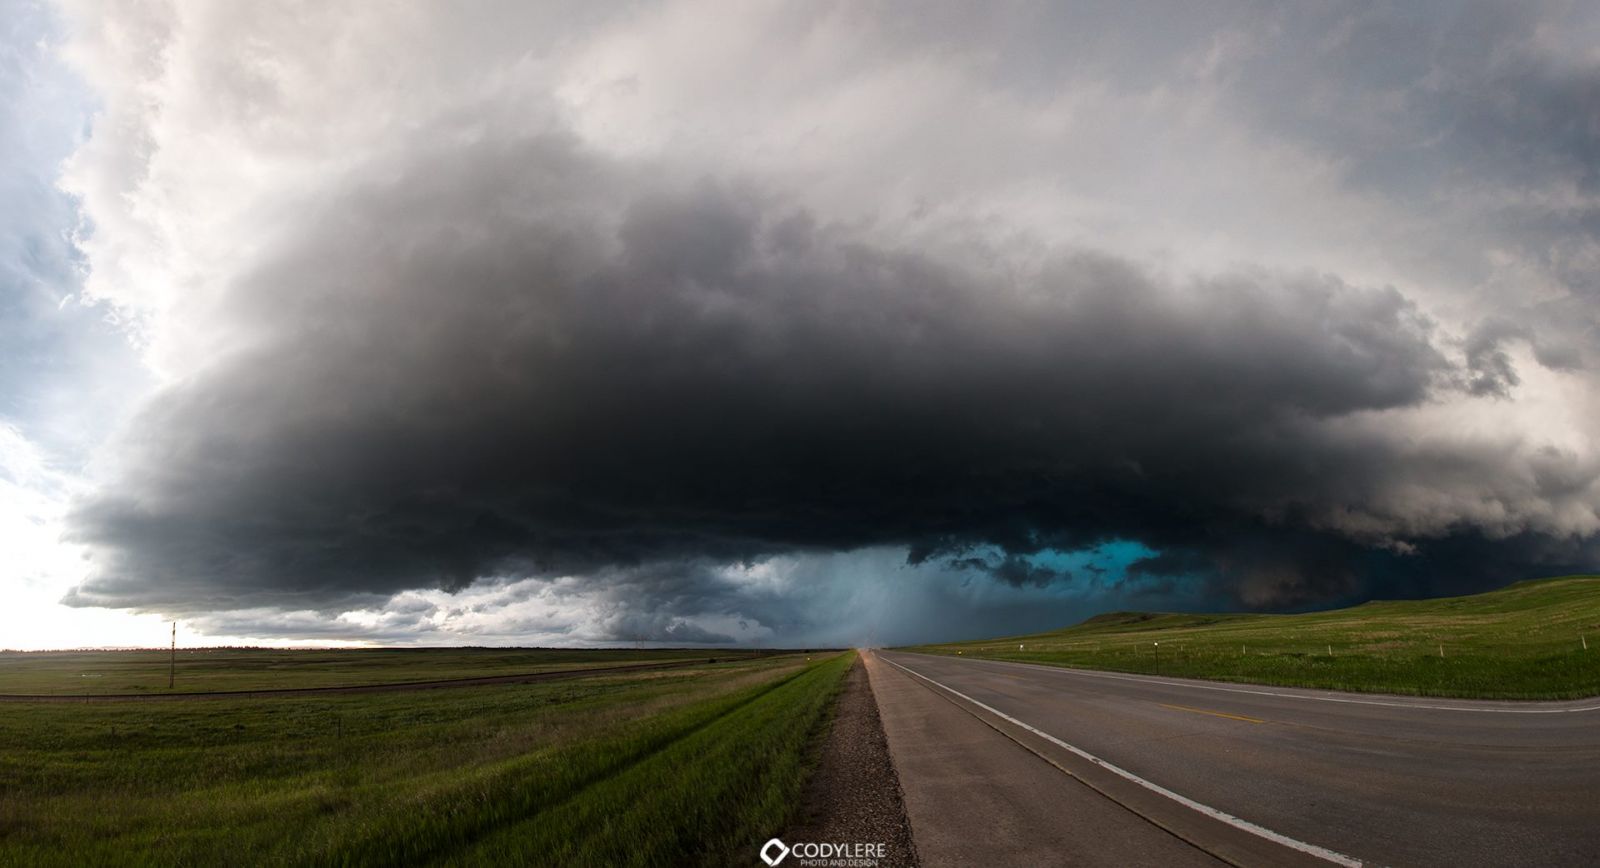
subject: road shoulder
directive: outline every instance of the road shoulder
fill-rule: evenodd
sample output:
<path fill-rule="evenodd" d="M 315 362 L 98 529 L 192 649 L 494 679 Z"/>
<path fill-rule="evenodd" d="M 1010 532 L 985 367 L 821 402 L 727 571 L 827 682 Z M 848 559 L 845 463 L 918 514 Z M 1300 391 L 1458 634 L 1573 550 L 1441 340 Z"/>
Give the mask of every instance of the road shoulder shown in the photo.
<path fill-rule="evenodd" d="M 808 782 L 803 796 L 801 817 L 781 838 L 787 842 L 858 842 L 885 845 L 881 868 L 900 868 L 919 865 L 905 811 L 901 789 L 865 667 L 859 658 L 847 675 L 829 732 L 822 746 L 818 767 Z"/>
<path fill-rule="evenodd" d="M 1120 806 L 1030 752 L 942 696 L 869 652 L 864 657 L 892 758 L 903 788 L 912 837 L 924 865 L 1057 865 L 1158 866 L 1218 865 L 1211 857 Z"/>

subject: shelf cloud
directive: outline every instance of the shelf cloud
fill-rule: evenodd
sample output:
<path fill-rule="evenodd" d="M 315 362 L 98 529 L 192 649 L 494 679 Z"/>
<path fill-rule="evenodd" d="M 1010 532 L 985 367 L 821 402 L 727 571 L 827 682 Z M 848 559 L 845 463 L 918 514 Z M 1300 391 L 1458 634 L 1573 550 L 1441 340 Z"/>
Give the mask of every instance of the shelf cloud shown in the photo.
<path fill-rule="evenodd" d="M 71 54 L 106 106 L 66 173 L 86 212 L 87 293 L 123 311 L 158 384 L 103 450 L 95 482 L 66 520 L 91 567 L 66 602 L 210 618 L 216 629 L 420 637 L 489 609 L 515 613 L 473 631 L 671 643 L 861 641 L 860 612 L 828 613 L 882 587 L 882 606 L 925 614 L 975 580 L 993 585 L 965 616 L 925 617 L 923 631 L 982 633 L 1022 624 L 1007 595 L 1078 588 L 1074 612 L 1143 595 L 1187 606 L 1283 609 L 1369 598 L 1453 593 L 1595 564 L 1600 456 L 1591 444 L 1600 68 L 1558 10 L 1484 5 L 1437 16 L 1411 4 L 1328 16 L 1295 7 L 1131 26 L 1127 9 L 1025 12 L 1030 21 L 976 26 L 954 9 L 764 4 L 710 14 L 695 4 L 465 16 L 453 8 L 225 17 L 180 3 L 154 11 L 118 7 L 79 17 Z M 1077 557 L 1109 545 L 1135 552 L 1108 569 Z M 329 620 L 352 609 L 386 613 L 362 624 Z M 900 623 L 892 639 L 936 638 Z"/>

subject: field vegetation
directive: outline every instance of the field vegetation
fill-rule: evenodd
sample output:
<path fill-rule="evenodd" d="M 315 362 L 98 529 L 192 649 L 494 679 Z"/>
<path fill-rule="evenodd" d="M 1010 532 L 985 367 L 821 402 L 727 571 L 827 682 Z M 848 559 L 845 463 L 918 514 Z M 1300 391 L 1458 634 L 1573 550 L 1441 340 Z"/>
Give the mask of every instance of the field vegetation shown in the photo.
<path fill-rule="evenodd" d="M 598 649 L 398 648 L 293 650 L 249 648 L 177 649 L 174 693 L 343 686 L 519 674 L 562 669 L 601 667 L 638 663 L 717 658 L 722 660 L 754 658 L 766 651 L 684 649 Z M 99 651 L 0 652 L 0 694 L 69 694 L 168 693 L 169 653 L 166 649 Z"/>
<path fill-rule="evenodd" d="M 389 865 L 412 864 L 662 865 L 748 863 L 759 845 L 788 822 L 804 781 L 808 746 L 822 730 L 853 654 L 766 656 L 648 672 L 601 674 L 574 680 L 415 692 L 159 702 L 11 703 L 0 707 L 0 865 L 237 864 Z"/>
<path fill-rule="evenodd" d="M 1376 601 L 1345 609 L 1303 614 L 1179 614 L 1123 612 L 1100 615 L 1074 627 L 1048 633 L 913 648 L 909 650 L 1085 668 L 1243 682 L 1417 695 L 1510 699 L 1563 699 L 1600 695 L 1600 576 L 1574 576 L 1518 583 L 1498 591 L 1469 596 L 1416 601 Z"/>

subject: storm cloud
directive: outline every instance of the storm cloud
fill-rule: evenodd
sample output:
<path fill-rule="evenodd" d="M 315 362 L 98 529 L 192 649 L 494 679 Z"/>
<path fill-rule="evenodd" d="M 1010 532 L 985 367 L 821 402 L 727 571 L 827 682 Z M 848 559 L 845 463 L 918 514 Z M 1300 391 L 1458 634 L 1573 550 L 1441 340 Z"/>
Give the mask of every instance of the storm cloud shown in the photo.
<path fill-rule="evenodd" d="M 1080 584 L 1126 599 L 1188 587 L 1187 604 L 1281 608 L 1465 590 L 1595 563 L 1600 459 L 1583 434 L 1592 339 L 1579 264 L 1592 248 L 1597 69 L 1540 42 L 1549 20 L 1501 11 L 1464 12 L 1449 26 L 1504 50 L 1489 67 L 1435 39 L 1436 23 L 1401 14 L 1331 20 L 1282 10 L 1262 22 L 1172 21 L 1172 32 L 1120 28 L 1109 10 L 1094 25 L 1128 42 L 1110 55 L 1057 60 L 1038 29 L 933 33 L 893 28 L 894 12 L 754 12 L 704 37 L 736 58 L 783 26 L 814 34 L 869 19 L 832 70 L 797 48 L 795 74 L 678 82 L 651 59 L 672 46 L 675 6 L 563 24 L 585 38 L 544 55 L 493 45 L 468 60 L 457 55 L 484 32 L 401 30 L 438 65 L 414 103 L 362 90 L 337 130 L 302 133 L 293 125 L 342 116 L 298 75 L 320 64 L 266 39 L 258 57 L 223 58 L 237 32 L 175 12 L 157 46 L 192 25 L 215 41 L 167 54 L 153 81 L 198 88 L 182 70 L 221 67 L 224 99 L 171 93 L 173 116 L 147 117 L 143 150 L 91 144 L 80 159 L 80 190 L 104 211 L 99 293 L 138 308 L 116 285 L 155 261 L 179 289 L 142 308 L 152 363 L 167 376 L 107 449 L 99 482 L 68 519 L 93 566 L 67 602 L 260 623 L 322 636 L 328 614 L 363 607 L 387 613 L 368 636 L 419 635 L 458 598 L 512 587 L 583 602 L 529 611 L 530 631 L 688 645 L 819 636 L 817 608 L 850 598 L 804 564 L 856 554 L 868 564 L 1022 589 Z M 104 241 L 134 215 L 91 176 L 111 152 L 144 155 L 135 189 L 182 213 L 156 229 L 191 228 L 140 254 Z M 884 84 L 905 115 L 844 149 L 828 138 L 859 119 L 852 110 L 814 134 L 781 122 L 796 106 Z M 925 86 L 908 69 L 935 83 L 951 75 L 1003 120 L 989 149 L 970 147 L 959 125 L 919 117 Z M 1113 159 L 1071 118 L 1074 104 L 1094 114 L 1121 104 L 1119 135 L 1166 129 L 1173 146 Z M 208 129 L 226 146 L 183 182 L 159 147 Z M 1141 547 L 1113 581 L 1062 557 L 1110 544 Z M 764 135 L 816 136 L 818 150 L 771 169 Z M 1306 214 L 1275 212 L 1279 176 L 1309 195 Z M 1498 207 L 1426 221 L 1438 202 L 1500 198 Z M 726 96 L 726 116 L 699 126 L 683 117 L 704 110 L 708 91 Z M 607 101 L 643 92 L 662 104 L 616 115 Z M 608 90 L 560 69 L 563 57 L 605 73 Z M 1123 188 L 1062 179 L 1102 170 L 1125 180 Z M 787 563 L 782 594 L 751 576 Z M 1032 50 L 1033 67 L 987 53 L 1006 46 Z M 715 139 L 739 116 L 753 124 L 728 144 Z M 1270 30 L 1265 50 L 1229 49 Z M 877 75 L 850 71 L 877 50 Z M 605 66 L 636 60 L 632 78 Z"/>

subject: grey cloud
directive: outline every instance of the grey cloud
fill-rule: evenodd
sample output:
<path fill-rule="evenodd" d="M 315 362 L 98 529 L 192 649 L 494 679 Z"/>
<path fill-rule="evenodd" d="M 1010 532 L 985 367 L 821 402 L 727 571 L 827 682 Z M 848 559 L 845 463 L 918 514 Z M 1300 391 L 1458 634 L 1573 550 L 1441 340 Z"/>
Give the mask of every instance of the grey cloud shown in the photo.
<path fill-rule="evenodd" d="M 1466 362 L 1471 378 L 1466 388 L 1474 395 L 1510 397 L 1511 389 L 1521 381 L 1503 344 L 1511 338 L 1529 338 L 1528 329 L 1497 318 L 1481 325 L 1466 340 Z"/>
<path fill-rule="evenodd" d="M 186 618 L 183 623 L 185 629 L 204 635 L 221 636 L 287 638 L 323 641 L 351 641 L 356 640 L 401 643 L 427 640 L 436 636 L 421 619 L 410 616 L 386 616 L 372 625 L 359 625 L 329 617 L 327 613 L 308 610 L 284 610 L 265 607 L 261 608 L 199 613 Z"/>
<path fill-rule="evenodd" d="M 1585 365 L 1581 351 L 1575 345 L 1564 343 L 1548 343 L 1535 340 L 1532 344 L 1531 348 L 1535 358 L 1541 365 L 1552 370 L 1567 371 L 1577 371 Z"/>
<path fill-rule="evenodd" d="M 734 637 L 702 628 L 689 621 L 657 613 L 640 613 L 636 612 L 604 620 L 608 636 L 620 641 L 694 645 L 729 644 L 737 641 Z"/>
<path fill-rule="evenodd" d="M 1497 315 L 1482 322 L 1468 334 L 1464 342 L 1464 349 L 1467 380 L 1463 386 L 1472 395 L 1508 398 L 1522 381 L 1508 351 L 1513 345 L 1520 344 L 1527 346 L 1534 358 L 1541 366 L 1558 371 L 1576 371 L 1583 366 L 1581 354 L 1572 344 L 1544 342 L 1532 326 Z"/>

